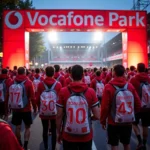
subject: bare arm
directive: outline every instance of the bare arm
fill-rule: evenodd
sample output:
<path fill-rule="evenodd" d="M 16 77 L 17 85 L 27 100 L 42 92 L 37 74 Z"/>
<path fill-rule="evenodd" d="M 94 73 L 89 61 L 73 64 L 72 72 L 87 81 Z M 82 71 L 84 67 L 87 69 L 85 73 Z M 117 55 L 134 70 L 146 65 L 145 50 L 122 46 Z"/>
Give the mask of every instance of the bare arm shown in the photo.
<path fill-rule="evenodd" d="M 92 107 L 92 112 L 94 116 L 95 119 L 100 120 L 100 110 L 98 106 L 94 106 L 96 107 Z"/>
<path fill-rule="evenodd" d="M 56 121 L 56 125 L 57 133 L 60 134 L 61 132 L 61 128 L 63 127 L 61 127 L 63 119 L 63 114 L 64 116 L 63 109 L 64 108 L 58 107 L 57 108 L 57 112 Z"/>

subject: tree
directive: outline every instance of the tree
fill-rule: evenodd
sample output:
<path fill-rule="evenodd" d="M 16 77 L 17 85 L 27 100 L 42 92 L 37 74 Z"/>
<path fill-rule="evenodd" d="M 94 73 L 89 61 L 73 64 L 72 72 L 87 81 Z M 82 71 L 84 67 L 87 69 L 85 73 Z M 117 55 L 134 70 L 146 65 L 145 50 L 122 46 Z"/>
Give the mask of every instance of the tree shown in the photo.
<path fill-rule="evenodd" d="M 2 29 L 3 31 L 2 26 L 2 14 L 4 9 L 10 9 L 8 10 L 19 9 L 36 9 L 33 7 L 32 0 L 2 0 L 2 2 L 0 2 L 0 51 L 2 51 Z M 43 38 L 41 33 L 31 33 L 30 36 L 31 34 L 30 41 L 30 59 L 31 59 L 35 57 L 40 55 L 44 50 L 45 49 L 44 46 Z"/>
<path fill-rule="evenodd" d="M 40 56 L 43 51 L 44 53 L 45 48 L 43 40 L 43 36 L 42 33 L 38 33 L 35 32 L 31 33 L 30 34 L 30 46 L 29 44 L 30 50 L 30 60 L 31 60 L 37 56 Z"/>

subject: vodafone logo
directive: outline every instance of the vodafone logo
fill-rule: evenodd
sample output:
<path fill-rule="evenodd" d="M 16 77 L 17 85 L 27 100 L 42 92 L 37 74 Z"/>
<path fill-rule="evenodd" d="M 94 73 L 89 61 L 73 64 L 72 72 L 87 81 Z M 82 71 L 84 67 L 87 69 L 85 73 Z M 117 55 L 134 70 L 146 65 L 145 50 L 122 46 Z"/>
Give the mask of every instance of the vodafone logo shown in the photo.
<path fill-rule="evenodd" d="M 15 29 L 19 28 L 22 24 L 23 23 L 23 19 L 22 15 L 18 12 L 14 11 L 10 11 L 10 13 L 9 11 L 5 17 L 5 23 L 7 27 L 11 29 Z"/>

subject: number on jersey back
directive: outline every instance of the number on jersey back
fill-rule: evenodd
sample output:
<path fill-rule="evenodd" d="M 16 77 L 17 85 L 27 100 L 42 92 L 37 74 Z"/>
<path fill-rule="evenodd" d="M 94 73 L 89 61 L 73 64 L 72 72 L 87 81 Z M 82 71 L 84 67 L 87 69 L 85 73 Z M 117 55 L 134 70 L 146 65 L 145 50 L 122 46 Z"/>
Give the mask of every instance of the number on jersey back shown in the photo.
<path fill-rule="evenodd" d="M 40 83 L 40 77 L 36 78 L 34 77 L 33 83 L 35 92 L 37 92 L 39 83 Z"/>
<path fill-rule="evenodd" d="M 4 102 L 5 101 L 6 91 L 6 87 L 5 80 L 6 79 L 0 81 L 0 102 Z"/>
<path fill-rule="evenodd" d="M 90 83 L 91 85 L 91 81 L 90 76 L 86 75 L 88 76 L 84 76 L 84 80 L 85 84 L 89 85 Z"/>
<path fill-rule="evenodd" d="M 142 104 L 142 107 L 145 108 L 150 108 L 150 84 L 148 82 L 144 82 L 140 84 L 140 96 Z"/>
<path fill-rule="evenodd" d="M 45 116 L 53 116 L 57 114 L 56 104 L 57 100 L 57 95 L 55 90 L 54 90 L 57 83 L 57 80 L 52 86 L 51 88 L 47 88 L 49 87 L 43 82 L 45 89 L 42 93 L 40 97 L 40 115 Z"/>
<path fill-rule="evenodd" d="M 9 88 L 9 104 L 10 108 L 15 109 L 20 109 L 25 108 L 28 103 L 28 100 L 24 84 L 26 81 L 26 80 L 24 81 L 20 83 L 19 83 L 15 81 L 14 84 L 12 84 Z"/>
<path fill-rule="evenodd" d="M 119 87 L 112 85 L 115 87 L 116 91 L 114 95 L 114 97 L 111 110 L 111 114 L 115 123 L 130 123 L 134 121 L 135 120 L 134 111 L 134 97 L 132 93 L 127 89 L 128 85 L 127 83 L 123 88 L 119 88 Z"/>
<path fill-rule="evenodd" d="M 69 134 L 78 135 L 82 135 L 89 134 L 90 132 L 90 126 L 91 122 L 90 117 L 90 113 L 87 101 L 84 95 L 84 93 L 76 93 L 72 92 L 69 88 L 69 91 L 71 91 L 71 94 L 67 101 L 66 106 L 66 113 L 65 128 L 65 132 Z"/>
<path fill-rule="evenodd" d="M 101 99 L 103 94 L 104 88 L 104 83 L 103 85 L 102 81 L 97 81 L 96 79 L 96 93 L 97 97 Z"/>

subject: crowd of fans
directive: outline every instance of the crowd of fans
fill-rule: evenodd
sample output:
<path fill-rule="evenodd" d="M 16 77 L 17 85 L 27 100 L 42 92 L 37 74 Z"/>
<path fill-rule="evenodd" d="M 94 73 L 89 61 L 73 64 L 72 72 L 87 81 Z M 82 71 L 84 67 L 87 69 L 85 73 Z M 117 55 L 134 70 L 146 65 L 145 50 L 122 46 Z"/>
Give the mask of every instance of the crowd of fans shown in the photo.
<path fill-rule="evenodd" d="M 0 150 L 27 150 L 30 136 L 30 129 L 32 122 L 32 111 L 35 116 L 38 112 L 43 128 L 43 132 L 42 136 L 45 150 L 49 149 L 48 140 L 48 134 L 52 135 L 51 142 L 52 150 L 56 149 L 56 143 L 63 143 L 63 150 L 92 150 L 92 145 L 93 133 L 91 123 L 92 125 L 92 120 L 99 120 L 104 130 L 107 129 L 108 137 L 108 144 L 110 144 L 112 150 L 118 150 L 119 140 L 123 145 L 125 150 L 130 150 L 130 141 L 132 130 L 133 129 L 138 141 L 137 150 L 146 150 L 146 146 L 148 135 L 148 126 L 150 126 L 150 68 L 146 68 L 143 63 L 140 63 L 135 66 L 131 66 L 125 69 L 122 65 L 116 65 L 112 68 L 92 68 L 94 69 L 84 68 L 78 64 L 61 70 L 60 65 L 48 66 L 44 69 L 27 69 L 24 67 L 18 67 L 16 65 L 12 71 L 9 67 L 1 69 L 0 80 Z M 12 112 L 12 123 L 15 127 L 15 136 L 8 123 L 8 117 Z M 25 126 L 24 137 L 24 144 L 21 139 L 21 126 L 23 120 Z M 140 119 L 142 123 L 142 135 L 141 133 L 139 125 Z"/>

